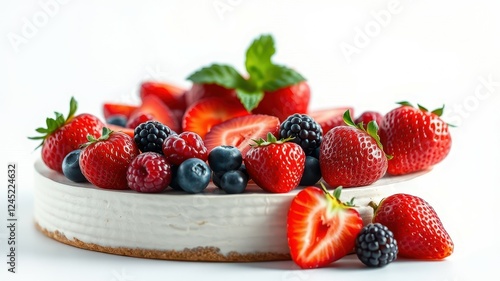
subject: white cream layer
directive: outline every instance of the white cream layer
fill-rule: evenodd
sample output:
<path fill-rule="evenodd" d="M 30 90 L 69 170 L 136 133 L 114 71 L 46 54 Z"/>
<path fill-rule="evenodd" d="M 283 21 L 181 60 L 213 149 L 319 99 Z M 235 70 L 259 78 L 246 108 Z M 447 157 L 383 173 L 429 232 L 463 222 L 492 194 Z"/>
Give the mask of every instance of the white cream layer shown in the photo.
<path fill-rule="evenodd" d="M 301 188 L 285 194 L 269 194 L 254 186 L 249 187 L 247 193 L 232 195 L 222 193 L 215 187 L 209 187 L 203 194 L 189 194 L 171 190 L 158 194 L 144 194 L 129 190 L 125 191 L 104 190 L 88 184 L 77 184 L 68 180 L 62 175 L 47 168 L 39 159 L 35 164 L 35 220 L 43 228 L 51 232 L 58 231 L 65 235 L 69 240 L 76 239 L 86 243 L 94 243 L 102 246 L 181 251 L 198 247 L 218 247 L 223 255 L 233 251 L 243 254 L 261 252 L 288 253 L 286 230 L 286 217 L 291 201 Z M 366 205 L 372 200 L 377 202 L 384 197 L 396 192 L 396 187 L 424 172 L 404 176 L 383 178 L 369 187 L 343 188 L 341 199 L 347 201 L 355 196 L 355 202 L 365 224 L 371 221 L 373 210 Z"/>

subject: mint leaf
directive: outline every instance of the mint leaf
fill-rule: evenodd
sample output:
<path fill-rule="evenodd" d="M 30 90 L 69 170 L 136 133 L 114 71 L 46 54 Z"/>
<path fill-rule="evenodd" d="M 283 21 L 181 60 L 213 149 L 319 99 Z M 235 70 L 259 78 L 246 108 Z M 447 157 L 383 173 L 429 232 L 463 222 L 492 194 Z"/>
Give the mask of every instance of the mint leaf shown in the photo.
<path fill-rule="evenodd" d="M 237 96 L 247 111 L 251 112 L 250 111 L 257 107 L 260 102 L 263 98 L 264 96 L 264 92 L 259 90 L 249 91 L 246 89 L 236 89 Z"/>
<path fill-rule="evenodd" d="M 270 68 L 269 68 L 266 74 L 265 80 L 261 87 L 265 91 L 273 91 L 307 80 L 303 76 L 294 70 L 285 66 L 279 65 L 274 65 Z"/>
<path fill-rule="evenodd" d="M 266 78 L 266 74 L 273 65 L 271 61 L 271 58 L 274 54 L 276 50 L 274 44 L 274 38 L 270 35 L 263 35 L 258 38 L 254 40 L 247 50 L 246 54 L 245 67 L 251 78 L 251 80 L 258 82 L 259 81 L 264 81 Z"/>
<path fill-rule="evenodd" d="M 244 78 L 233 67 L 228 65 L 213 64 L 197 71 L 190 75 L 187 79 L 195 83 L 213 84 L 217 84 L 226 88 L 231 89 L 242 87 L 246 82 Z"/>

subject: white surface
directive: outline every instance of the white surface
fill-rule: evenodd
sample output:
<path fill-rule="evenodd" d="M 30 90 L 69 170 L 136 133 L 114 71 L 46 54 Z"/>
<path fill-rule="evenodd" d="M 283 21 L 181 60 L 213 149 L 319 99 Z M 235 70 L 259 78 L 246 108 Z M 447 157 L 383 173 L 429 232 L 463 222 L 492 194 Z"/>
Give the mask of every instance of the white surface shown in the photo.
<path fill-rule="evenodd" d="M 0 115 L 3 131 L 0 148 L 0 167 L 6 170 L 7 163 L 13 161 L 19 164 L 18 221 L 18 274 L 9 274 L 5 262 L 0 268 L 0 280 L 119 280 L 124 281 L 193 279 L 246 280 L 331 280 L 341 278 L 353 280 L 473 280 L 495 269 L 499 244 L 493 243 L 499 180 L 500 137 L 498 108 L 500 104 L 500 28 L 499 5 L 494 1 L 394 1 L 299 1 L 247 1 L 239 0 L 171 1 L 73 1 L 46 8 L 48 0 L 4 1 L 0 13 Z M 308 78 L 313 93 L 312 108 L 346 105 L 353 105 L 358 113 L 366 109 L 375 109 L 384 112 L 394 107 L 394 101 L 407 100 L 434 108 L 446 103 L 446 120 L 460 126 L 452 129 L 453 143 L 451 154 L 429 174 L 415 181 L 422 189 L 423 197 L 435 207 L 455 243 L 456 252 L 443 262 L 400 261 L 380 270 L 365 270 L 351 255 L 327 268 L 303 271 L 289 262 L 227 264 L 171 262 L 130 258 L 91 252 L 70 247 L 51 240 L 36 231 L 33 226 L 32 165 L 40 151 L 33 152 L 35 143 L 26 139 L 55 110 L 66 113 L 70 95 L 74 95 L 80 103 L 80 111 L 99 114 L 102 101 L 136 101 L 137 84 L 143 79 L 158 79 L 189 85 L 184 79 L 194 70 L 212 62 L 230 63 L 243 70 L 243 54 L 250 41 L 261 33 L 273 33 L 277 46 L 276 61 L 296 68 Z M 6 193 L 4 188 L 0 196 L 0 213 L 4 214 L 0 231 L 0 254 L 7 259 Z M 393 12 L 380 26 L 374 19 L 381 9 Z M 341 48 L 348 45 L 357 48 L 348 61 Z M 373 36 L 362 42 L 359 31 L 370 29 Z M 17 47 L 10 42 L 14 36 L 23 42 Z M 228 9 L 218 13 L 215 6 Z"/>

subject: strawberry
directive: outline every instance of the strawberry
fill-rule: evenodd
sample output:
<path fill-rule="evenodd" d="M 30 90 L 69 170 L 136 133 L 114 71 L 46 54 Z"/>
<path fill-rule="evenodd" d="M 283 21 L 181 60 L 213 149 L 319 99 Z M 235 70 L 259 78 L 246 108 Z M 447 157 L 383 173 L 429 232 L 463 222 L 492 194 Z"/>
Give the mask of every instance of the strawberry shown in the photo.
<path fill-rule="evenodd" d="M 368 123 L 366 131 L 361 123 L 357 125 L 353 123 L 348 110 L 344 115 L 344 120 L 347 126 L 337 126 L 324 135 L 323 140 L 320 146 L 320 169 L 324 179 L 330 186 L 341 186 L 346 187 L 363 186 L 371 184 L 381 178 L 386 172 L 388 164 L 388 158 L 384 152 L 380 143 L 377 133 L 378 128 L 375 122 Z"/>
<path fill-rule="evenodd" d="M 109 124 L 104 125 L 111 130 L 117 132 L 122 132 L 128 135 L 133 138 L 134 136 L 134 129 L 123 127 L 117 125 Z"/>
<path fill-rule="evenodd" d="M 228 89 L 224 87 L 217 84 L 211 83 L 194 83 L 190 89 L 186 93 L 185 99 L 188 107 L 197 102 L 205 98 L 218 97 L 226 99 L 232 101 L 238 101 L 235 90 L 233 89 Z"/>
<path fill-rule="evenodd" d="M 410 258 L 438 260 L 443 259 L 451 255 L 454 249 L 454 245 L 451 238 L 445 229 L 440 219 L 434 209 L 423 199 L 417 196 L 402 193 L 398 193 L 382 199 L 377 207 L 372 201 L 370 204 L 375 210 L 373 221 L 380 223 L 388 227 L 393 233 L 398 244 L 399 252 L 398 256 Z"/>
<path fill-rule="evenodd" d="M 322 186 L 323 190 L 313 186 L 309 186 L 300 191 L 293 199 L 288 212 L 287 221 L 287 230 L 288 244 L 292 260 L 299 266 L 304 269 L 322 267 L 327 265 L 345 256 L 354 249 L 356 237 L 363 227 L 362 219 L 357 210 L 352 207 L 352 203 L 344 203 L 340 201 L 341 188 L 337 188 L 332 195 Z"/>
<path fill-rule="evenodd" d="M 272 133 L 267 133 L 267 140 L 262 139 L 254 140 L 254 144 L 246 153 L 244 161 L 247 171 L 251 179 L 259 186 L 266 191 L 274 193 L 286 193 L 296 188 L 299 184 L 304 170 L 305 160 L 306 156 L 302 148 L 298 144 L 287 141 L 291 139 L 282 139 L 278 141 Z"/>
<path fill-rule="evenodd" d="M 419 105 L 417 109 L 407 102 L 400 102 L 401 106 L 390 111 L 384 117 L 380 129 L 380 139 L 387 153 L 394 157 L 389 163 L 387 172 L 392 175 L 399 175 L 406 174 L 426 169 L 442 161 L 448 154 L 451 148 L 452 141 L 448 126 L 449 125 L 439 118 L 443 112 L 444 106 L 431 112 Z"/>
<path fill-rule="evenodd" d="M 310 97 L 310 90 L 305 78 L 295 70 L 286 66 L 274 63 L 271 59 L 275 52 L 274 39 L 269 35 L 263 35 L 253 41 L 246 51 L 245 64 L 247 74 L 242 75 L 233 66 L 221 64 L 213 64 L 196 71 L 187 78 L 194 83 L 193 87 L 187 94 L 186 100 L 188 104 L 210 94 L 221 96 L 231 100 L 236 96 L 243 105 L 247 111 L 259 114 L 264 114 L 276 116 L 281 120 L 285 120 L 290 115 L 296 113 L 307 113 Z M 215 88 L 209 90 L 209 86 Z"/>
<path fill-rule="evenodd" d="M 214 148 L 220 145 L 226 145 L 233 146 L 239 149 L 244 157 L 249 149 L 253 139 L 265 138 L 270 131 L 276 137 L 278 134 L 280 123 L 277 117 L 265 115 L 248 115 L 231 119 L 214 126 L 206 135 L 204 141 L 209 153 Z"/>
<path fill-rule="evenodd" d="M 122 115 L 126 117 L 127 118 L 129 118 L 133 111 L 137 109 L 139 107 L 135 105 L 122 104 L 118 103 L 109 103 L 109 102 L 103 104 L 103 114 L 105 119 L 107 119 L 112 116 L 115 115 Z"/>
<path fill-rule="evenodd" d="M 202 139 L 210 131 L 212 127 L 222 122 L 235 117 L 244 116 L 249 114 L 240 103 L 228 101 L 220 97 L 214 97 L 210 98 L 206 98 L 198 101 L 188 108 L 185 113 L 183 118 L 182 127 L 183 131 L 189 131 L 197 133 Z"/>
<path fill-rule="evenodd" d="M 303 114 L 307 113 L 311 95 L 309 86 L 307 82 L 303 81 L 296 84 L 287 86 L 271 92 L 265 92 L 264 97 L 256 108 L 252 112 L 256 114 L 265 114 L 275 116 L 279 118 L 281 122 L 289 116 L 295 113 Z"/>
<path fill-rule="evenodd" d="M 371 121 L 375 121 L 380 128 L 383 118 L 383 116 L 381 113 L 374 111 L 365 111 L 359 116 L 355 119 L 355 123 L 357 124 L 362 122 L 365 129 L 367 128 L 367 124 Z"/>
<path fill-rule="evenodd" d="M 127 189 L 127 170 L 129 165 L 135 157 L 139 155 L 139 151 L 133 139 L 128 135 L 122 132 L 115 132 L 110 130 L 104 126 L 101 137 L 97 138 L 91 135 L 88 138 L 88 143 L 86 143 L 80 155 L 79 163 L 82 173 L 89 182 L 98 187 L 108 189 Z"/>
<path fill-rule="evenodd" d="M 186 108 L 185 94 L 186 90 L 172 84 L 161 82 L 146 81 L 141 84 L 140 89 L 140 94 L 141 100 L 149 95 L 153 95 L 157 97 L 168 106 L 171 110 L 175 110 L 175 109 L 184 111 Z"/>
<path fill-rule="evenodd" d="M 78 149 L 83 144 L 87 142 L 87 137 L 89 134 L 99 136 L 104 125 L 96 116 L 89 114 L 80 114 L 75 116 L 77 109 L 77 101 L 72 97 L 70 101 L 70 110 L 66 119 L 61 113 L 55 112 L 56 119 L 48 118 L 46 120 L 47 128 L 38 128 L 35 130 L 43 135 L 29 138 L 35 140 L 42 140 L 41 147 L 42 145 L 42 161 L 51 169 L 62 173 L 62 163 L 65 156 L 72 151 Z"/>
<path fill-rule="evenodd" d="M 129 123 L 133 123 L 134 120 L 139 119 L 144 117 L 144 121 L 149 121 L 150 118 L 163 124 L 167 126 L 174 131 L 179 132 L 181 128 L 175 115 L 170 109 L 170 108 L 161 101 L 160 98 L 154 95 L 146 95 L 142 100 L 141 104 L 131 115 L 129 119 Z"/>
<path fill-rule="evenodd" d="M 346 110 L 350 110 L 350 115 L 353 116 L 355 110 L 351 107 L 335 107 L 337 108 L 324 109 L 316 110 L 311 112 L 310 111 L 308 115 L 312 117 L 322 128 L 324 135 L 333 128 L 338 126 L 345 125 L 343 118 L 343 116 Z"/>

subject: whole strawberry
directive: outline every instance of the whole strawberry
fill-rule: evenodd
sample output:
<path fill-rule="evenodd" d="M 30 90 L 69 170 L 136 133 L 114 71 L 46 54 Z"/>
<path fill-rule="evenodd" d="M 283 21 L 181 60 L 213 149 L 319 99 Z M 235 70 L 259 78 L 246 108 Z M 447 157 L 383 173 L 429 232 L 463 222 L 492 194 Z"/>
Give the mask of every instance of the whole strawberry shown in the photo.
<path fill-rule="evenodd" d="M 304 169 L 306 155 L 303 150 L 298 144 L 288 141 L 287 139 L 278 141 L 273 134 L 268 133 L 267 140 L 256 140 L 254 145 L 247 152 L 244 161 L 248 173 L 255 183 L 263 189 L 269 192 L 276 193 L 285 193 L 290 191 L 299 185 Z"/>
<path fill-rule="evenodd" d="M 274 91 L 265 92 L 264 97 L 258 105 L 252 112 L 256 114 L 264 114 L 278 117 L 280 121 L 284 121 L 289 116 L 296 113 L 303 114 L 307 113 L 311 95 L 310 92 L 310 87 L 306 81 L 303 81 L 296 84 L 284 87 Z"/>
<path fill-rule="evenodd" d="M 346 187 L 363 186 L 371 184 L 381 178 L 385 174 L 388 163 L 388 157 L 384 152 L 379 140 L 377 133 L 378 128 L 375 122 L 369 122 L 366 131 L 361 124 L 355 125 L 351 118 L 348 109 L 344 115 L 344 120 L 347 126 L 337 126 L 326 133 L 320 146 L 320 166 L 323 179 L 331 186 L 341 186 Z"/>
<path fill-rule="evenodd" d="M 407 102 L 400 102 L 401 106 L 392 110 L 384 116 L 380 130 L 380 140 L 383 145 L 386 152 L 394 157 L 389 163 L 387 172 L 392 175 L 399 175 L 406 174 L 426 169 L 442 161 L 448 154 L 451 148 L 452 141 L 448 126 L 449 125 L 439 118 L 442 115 L 444 107 L 430 112 L 425 108 L 419 105 L 417 109 Z"/>
<path fill-rule="evenodd" d="M 124 133 L 111 131 L 104 126 L 101 138 L 96 139 L 93 135 L 88 137 L 88 142 L 81 152 L 79 162 L 82 173 L 89 182 L 98 187 L 108 189 L 127 189 L 127 170 L 129 165 L 135 157 L 139 155 L 139 151 L 132 137 Z"/>
<path fill-rule="evenodd" d="M 400 193 L 395 194 L 383 199 L 378 206 L 371 204 L 375 209 L 373 221 L 384 225 L 393 232 L 394 237 L 397 241 L 399 250 L 398 256 L 417 259 L 427 259 L 436 260 L 443 259 L 451 255 L 454 249 L 454 245 L 450 237 L 434 209 L 422 198 L 412 195 Z"/>
<path fill-rule="evenodd" d="M 345 256 L 354 249 L 356 239 L 363 226 L 362 218 L 356 209 L 352 207 L 352 202 L 344 203 L 340 200 L 341 187 L 337 188 L 332 196 L 322 185 L 323 189 L 311 186 L 305 188 L 298 193 L 294 198 L 289 209 L 287 219 L 287 232 L 288 244 L 292 260 L 302 268 L 315 268 L 327 265 Z"/>
<path fill-rule="evenodd" d="M 77 101 L 72 97 L 70 101 L 70 110 L 66 119 L 61 113 L 55 112 L 55 118 L 46 118 L 46 128 L 41 127 L 35 130 L 43 135 L 29 138 L 35 140 L 42 140 L 41 144 L 42 148 L 41 154 L 43 162 L 51 169 L 62 173 L 62 163 L 65 156 L 72 151 L 76 150 L 83 144 L 87 142 L 87 137 L 89 134 L 99 137 L 104 125 L 96 116 L 89 114 L 80 114 L 75 116 L 77 109 Z"/>

